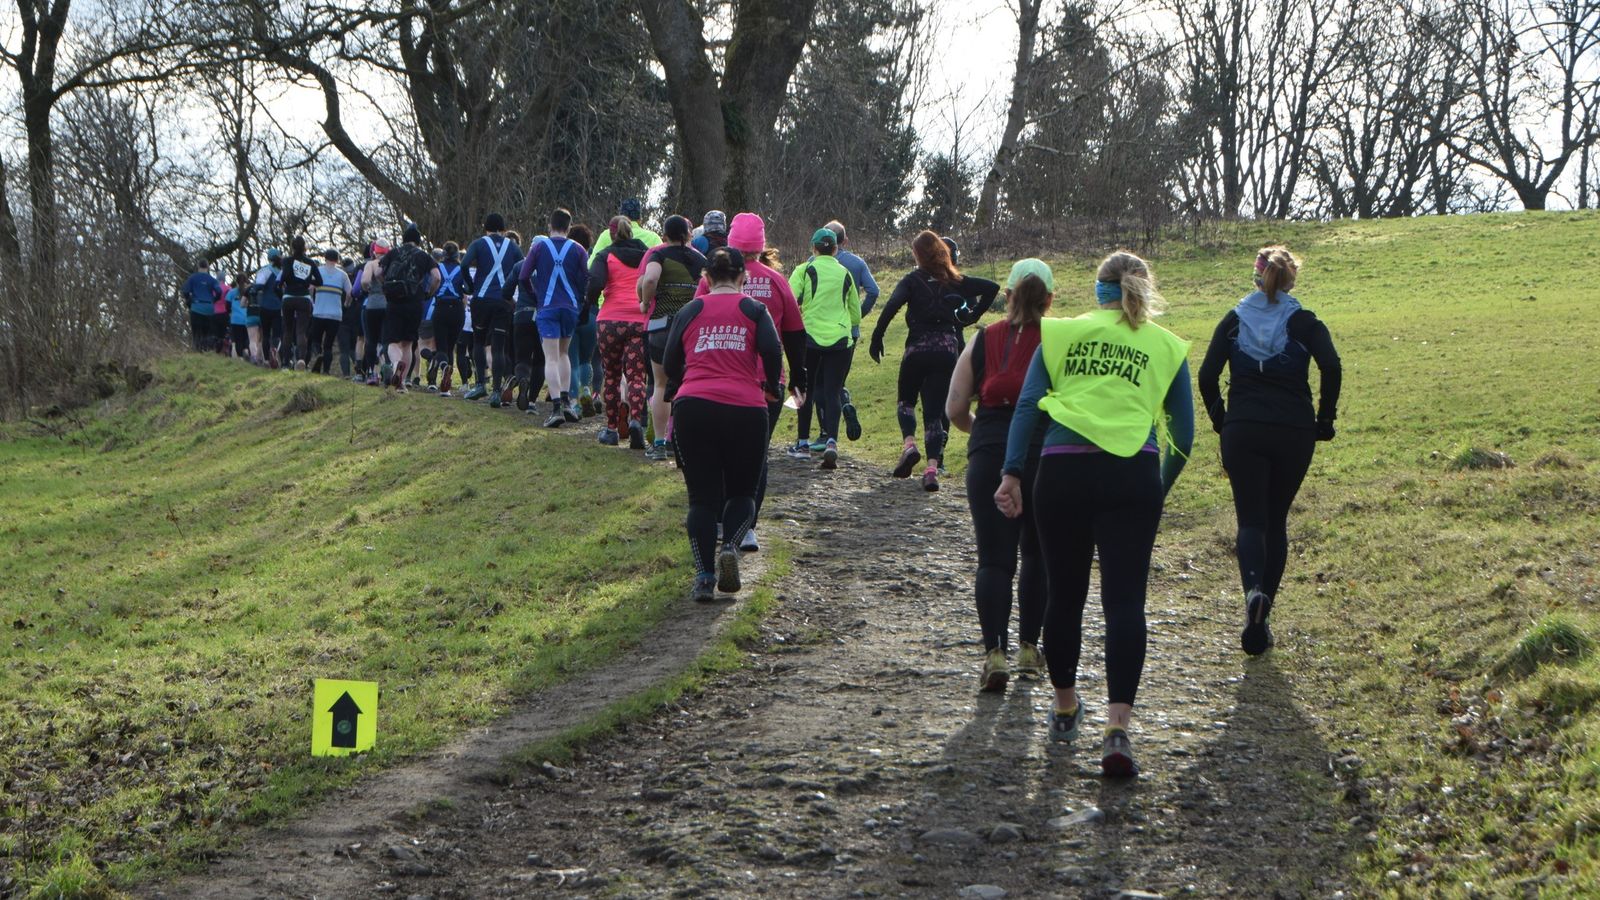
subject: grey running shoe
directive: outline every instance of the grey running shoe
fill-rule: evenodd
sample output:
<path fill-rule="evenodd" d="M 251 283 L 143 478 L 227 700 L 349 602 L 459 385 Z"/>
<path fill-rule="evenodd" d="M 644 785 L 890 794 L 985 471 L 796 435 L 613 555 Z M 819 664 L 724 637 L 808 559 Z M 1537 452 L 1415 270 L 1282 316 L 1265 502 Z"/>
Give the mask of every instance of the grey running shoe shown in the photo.
<path fill-rule="evenodd" d="M 717 562 L 717 589 L 725 593 L 738 593 L 742 587 L 739 569 L 739 552 L 730 542 L 722 545 Z"/>
<path fill-rule="evenodd" d="M 792 458 L 805 460 L 809 460 L 811 456 L 810 442 L 807 440 L 801 440 L 787 450 L 787 454 Z"/>
<path fill-rule="evenodd" d="M 1258 590 L 1252 590 L 1247 599 L 1247 623 L 1241 635 L 1241 646 L 1244 652 L 1253 656 L 1262 655 L 1274 644 L 1268 622 L 1273 600 Z"/>
<path fill-rule="evenodd" d="M 759 543 L 756 535 L 756 531 L 753 527 L 749 529 L 741 540 L 739 547 L 740 551 L 748 553 L 759 552 Z"/>
<path fill-rule="evenodd" d="M 486 386 L 481 382 L 471 386 L 463 396 L 463 399 L 473 401 L 481 399 L 487 396 L 489 392 Z"/>
<path fill-rule="evenodd" d="M 580 408 L 576 402 L 570 402 L 562 408 L 562 413 L 565 419 L 569 423 L 577 423 L 581 421 L 582 417 Z"/>
<path fill-rule="evenodd" d="M 1078 735 L 1084 715 L 1084 704 L 1080 699 L 1072 715 L 1063 717 L 1056 711 L 1053 699 L 1047 717 L 1048 732 L 1051 740 L 1059 742 L 1072 742 Z"/>
<path fill-rule="evenodd" d="M 619 436 L 615 430 L 608 427 L 600 430 L 597 439 L 599 444 L 610 446 L 617 446 L 619 443 Z"/>
<path fill-rule="evenodd" d="M 709 574 L 696 575 L 691 587 L 690 598 L 695 601 L 707 602 L 715 599 L 716 576 Z"/>
<path fill-rule="evenodd" d="M 921 459 L 921 455 L 918 449 L 914 445 L 905 448 L 899 461 L 892 473 L 893 477 L 902 479 L 909 478 L 917 464 Z"/>
<path fill-rule="evenodd" d="M 1104 776 L 1113 778 L 1134 777 L 1139 774 L 1139 769 L 1133 757 L 1131 746 L 1126 730 L 1115 728 L 1107 732 L 1103 745 L 1102 768 Z"/>
<path fill-rule="evenodd" d="M 656 441 L 646 448 L 644 455 L 647 460 L 654 461 L 666 461 L 669 457 L 665 441 Z"/>
<path fill-rule="evenodd" d="M 565 424 L 565 419 L 560 413 L 552 413 L 552 415 L 543 422 L 545 428 L 558 428 Z"/>
<path fill-rule="evenodd" d="M 832 470 L 837 468 L 838 451 L 835 439 L 828 439 L 822 452 L 822 460 L 819 467 L 826 470 Z"/>

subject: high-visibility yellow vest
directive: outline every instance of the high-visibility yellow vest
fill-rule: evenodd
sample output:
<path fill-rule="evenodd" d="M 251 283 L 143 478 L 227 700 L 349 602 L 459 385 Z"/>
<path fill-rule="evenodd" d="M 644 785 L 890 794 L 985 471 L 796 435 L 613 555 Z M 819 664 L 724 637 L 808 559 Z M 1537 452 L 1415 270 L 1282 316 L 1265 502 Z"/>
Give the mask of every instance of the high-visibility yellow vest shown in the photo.
<path fill-rule="evenodd" d="M 1060 424 L 1085 437 L 1106 452 L 1130 458 L 1144 446 L 1161 412 L 1169 386 L 1186 359 L 1190 343 L 1149 321 L 1135 330 L 1122 321 L 1120 309 L 1101 309 L 1068 319 L 1041 320 L 1041 353 L 1053 386 L 1039 402 L 1039 408 Z"/>

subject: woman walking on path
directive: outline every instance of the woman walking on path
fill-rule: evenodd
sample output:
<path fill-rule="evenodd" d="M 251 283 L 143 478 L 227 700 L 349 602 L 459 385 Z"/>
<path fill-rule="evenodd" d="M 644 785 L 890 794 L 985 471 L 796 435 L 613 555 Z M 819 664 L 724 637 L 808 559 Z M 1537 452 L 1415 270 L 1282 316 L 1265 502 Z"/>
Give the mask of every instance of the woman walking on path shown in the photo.
<path fill-rule="evenodd" d="M 1022 480 L 1040 411 L 1049 417 L 1031 501 L 1048 579 L 1043 642 L 1056 699 L 1047 718 L 1050 737 L 1061 742 L 1075 739 L 1085 713 L 1075 688 L 1092 561 L 1098 555 L 1105 626 L 1105 666 L 1109 705 L 1101 768 L 1107 777 L 1138 774 L 1127 732 L 1144 662 L 1147 634 L 1144 610 L 1150 561 L 1165 496 L 1183 468 L 1193 437 L 1193 404 L 1186 356 L 1188 343 L 1149 321 L 1162 302 L 1147 262 L 1130 253 L 1118 251 L 1101 262 L 1095 287 L 1098 309 L 1075 318 L 1041 320 L 1041 347 L 1034 353 L 1010 427 L 1001 483 L 994 500 L 1002 513 L 1014 519 L 1024 512 Z M 1167 417 L 1168 452 L 1163 456 L 1156 441 L 1163 411 Z"/>
<path fill-rule="evenodd" d="M 868 351 L 875 363 L 884 357 L 884 336 L 891 322 L 904 306 L 908 331 L 898 379 L 897 417 L 903 436 L 903 453 L 892 474 L 897 478 L 909 478 L 921 457 L 915 438 L 917 400 L 921 397 L 927 464 L 921 481 L 926 491 L 938 491 L 938 475 L 948 434 L 944 422 L 945 402 L 962 341 L 962 326 L 976 322 L 991 306 L 1000 288 L 994 281 L 962 275 L 953 263 L 948 245 L 933 231 L 923 231 L 913 240 L 912 249 L 918 267 L 901 278 L 881 312 Z"/>
<path fill-rule="evenodd" d="M 604 375 L 603 406 L 607 424 L 597 438 L 601 444 L 616 446 L 626 432 L 631 450 L 645 450 L 645 426 L 647 419 L 648 350 L 646 343 L 647 316 L 637 301 L 636 285 L 647 246 L 633 235 L 633 224 L 626 216 L 618 215 L 610 221 L 607 233 L 612 240 L 591 259 L 585 301 L 587 307 L 596 308 L 599 354 Z"/>
<path fill-rule="evenodd" d="M 738 545 L 755 517 L 755 496 L 768 441 L 767 404 L 781 397 L 782 351 L 779 335 L 764 305 L 742 293 L 746 275 L 743 254 L 726 247 L 714 250 L 706 266 L 711 293 L 692 300 L 675 314 L 664 353 L 665 395 L 673 403 L 674 443 L 687 488 L 689 504 L 686 526 L 696 566 L 690 597 L 702 601 L 714 599 L 716 589 L 730 594 L 741 589 Z"/>
<path fill-rule="evenodd" d="M 1289 509 L 1309 467 L 1317 441 L 1332 440 L 1342 377 L 1341 364 L 1327 327 L 1289 293 L 1297 279 L 1300 261 L 1281 245 L 1260 249 L 1254 265 L 1257 290 L 1244 297 L 1218 324 L 1198 374 L 1200 394 L 1215 431 L 1221 435 L 1221 456 L 1233 493 L 1237 522 L 1237 553 L 1246 606 L 1246 624 L 1240 638 L 1243 651 L 1259 656 L 1274 644 L 1268 621 L 1284 572 L 1288 551 L 1287 520 Z M 1320 402 L 1314 409 L 1309 384 L 1309 364 L 1314 358 L 1320 373 Z M 1223 367 L 1230 367 L 1230 387 L 1225 405 L 1218 385 Z"/>
<path fill-rule="evenodd" d="M 1003 691 L 1009 677 L 1007 657 L 1013 579 L 1020 573 L 1016 593 L 1019 610 L 1017 674 L 1037 677 L 1046 665 L 1038 647 L 1045 606 L 1045 576 L 1031 507 L 1015 519 L 1001 514 L 992 500 L 1000 484 L 1011 420 L 1029 367 L 1040 342 L 1040 321 L 1053 302 L 1054 280 L 1050 267 L 1039 259 L 1025 259 L 1013 265 L 1006 286 L 1007 320 L 981 329 L 961 354 L 953 374 L 945 410 L 954 427 L 968 433 L 966 478 L 967 496 L 973 520 L 978 559 L 974 590 L 985 656 L 979 687 L 984 692 Z M 1043 434 L 1037 426 L 1030 442 L 1020 481 L 1024 497 L 1033 490 Z M 979 401 L 975 417 L 971 408 L 972 399 Z"/>

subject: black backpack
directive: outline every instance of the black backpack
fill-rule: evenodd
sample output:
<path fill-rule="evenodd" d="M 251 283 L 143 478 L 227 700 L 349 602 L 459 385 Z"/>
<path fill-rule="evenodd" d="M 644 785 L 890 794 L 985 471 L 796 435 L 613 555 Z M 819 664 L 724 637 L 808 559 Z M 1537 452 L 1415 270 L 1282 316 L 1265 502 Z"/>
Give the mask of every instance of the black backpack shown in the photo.
<path fill-rule="evenodd" d="M 385 255 L 379 266 L 382 271 L 382 290 L 385 298 L 391 302 L 421 302 L 428 298 L 428 279 L 436 265 L 430 254 L 416 246 L 403 244 Z"/>

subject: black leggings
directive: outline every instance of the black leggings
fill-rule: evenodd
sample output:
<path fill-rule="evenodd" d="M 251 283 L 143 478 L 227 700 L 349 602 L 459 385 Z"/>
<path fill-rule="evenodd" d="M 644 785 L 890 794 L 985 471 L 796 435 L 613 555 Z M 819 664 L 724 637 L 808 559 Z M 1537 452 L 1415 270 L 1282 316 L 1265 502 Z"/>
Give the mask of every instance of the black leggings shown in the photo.
<path fill-rule="evenodd" d="M 810 437 L 812 412 L 814 407 L 819 421 L 819 436 L 821 440 L 837 439 L 844 384 L 853 360 L 854 347 L 846 337 L 828 348 L 820 348 L 808 340 L 805 358 L 806 369 L 810 377 L 810 390 L 798 413 L 798 438 L 804 440 Z"/>
<path fill-rule="evenodd" d="M 1098 549 L 1105 628 L 1105 667 L 1109 703 L 1134 703 L 1146 652 L 1145 604 L 1149 566 L 1163 503 L 1159 454 L 1140 451 L 1128 459 L 1103 452 L 1043 455 L 1031 499 L 1047 576 L 1048 596 L 1043 629 L 1044 647 L 1054 688 L 1075 688 L 1082 638 L 1082 616 L 1089 589 L 1091 564 Z"/>
<path fill-rule="evenodd" d="M 346 309 L 345 318 L 338 332 L 338 343 L 340 358 L 340 365 L 342 376 L 350 377 L 355 359 L 355 351 L 357 339 L 360 335 L 359 309 L 352 310 Z"/>
<path fill-rule="evenodd" d="M 190 321 L 192 344 L 192 349 L 196 351 L 209 351 L 212 347 L 212 337 L 211 314 L 207 313 L 198 313 L 190 310 Z"/>
<path fill-rule="evenodd" d="M 1221 433 L 1221 456 L 1230 481 L 1237 518 L 1237 553 L 1243 591 L 1258 589 L 1271 598 L 1277 595 L 1286 564 L 1288 546 L 1287 521 L 1289 510 L 1313 458 L 1316 434 L 1312 429 L 1257 423 L 1226 423 Z"/>
<path fill-rule="evenodd" d="M 261 308 L 259 312 L 260 325 L 259 330 L 263 354 L 270 360 L 280 362 L 278 351 L 278 344 L 283 332 L 283 319 L 281 310 Z"/>
<path fill-rule="evenodd" d="M 999 512 L 993 498 L 999 486 L 1006 448 L 1002 443 L 968 450 L 965 490 L 973 519 L 979 567 L 975 579 L 975 597 L 984 650 L 1009 648 L 1008 635 L 1012 604 L 1012 583 L 1019 573 L 1018 556 L 1021 562 L 1016 594 L 1019 613 L 1018 637 L 1021 642 L 1037 645 L 1043 624 L 1046 599 L 1046 580 L 1031 503 L 1024 502 L 1024 515 L 1014 520 Z M 1037 456 L 1031 454 L 1022 481 L 1024 499 L 1030 496 L 1037 477 Z"/>
<path fill-rule="evenodd" d="M 486 299 L 474 299 L 472 308 L 474 323 L 472 349 L 473 367 L 476 372 L 477 383 L 481 385 L 492 380 L 492 385 L 497 391 L 512 367 L 511 334 L 511 315 L 504 300 Z M 493 358 L 492 366 L 488 360 L 491 350 Z"/>
<path fill-rule="evenodd" d="M 309 344 L 316 351 L 312 361 L 312 371 L 330 375 L 334 350 L 342 324 L 342 320 L 312 317 L 310 324 Z"/>
<path fill-rule="evenodd" d="M 679 399 L 673 405 L 674 436 L 676 451 L 688 492 L 687 530 L 698 574 L 714 572 L 717 545 L 717 524 L 721 523 L 724 543 L 737 547 L 754 521 L 756 511 L 755 496 L 765 455 L 769 423 L 765 407 L 740 407 L 692 397 Z"/>
<path fill-rule="evenodd" d="M 387 307 L 376 309 L 367 308 L 362 311 L 365 338 L 364 349 L 361 366 L 363 371 L 370 375 L 375 371 L 383 345 L 382 339 L 387 311 Z"/>
<path fill-rule="evenodd" d="M 457 352 L 457 345 L 461 338 L 465 319 L 465 308 L 463 300 L 435 300 L 432 317 L 435 343 L 432 362 L 428 370 L 429 385 L 434 383 L 438 366 L 452 366 Z"/>
<path fill-rule="evenodd" d="M 957 358 L 955 354 L 947 350 L 925 350 L 906 354 L 902 360 L 898 376 L 897 418 L 904 438 L 911 438 L 915 433 L 917 401 L 921 399 L 926 454 L 929 460 L 941 460 L 948 434 L 944 408 Z"/>
<path fill-rule="evenodd" d="M 783 408 L 783 401 L 769 403 L 767 407 L 768 423 L 766 443 L 763 450 L 760 478 L 755 498 L 757 518 L 763 505 L 768 485 L 768 453 L 773 435 L 779 422 Z"/>
<path fill-rule="evenodd" d="M 283 300 L 283 340 L 280 352 L 281 364 L 287 368 L 294 362 L 307 362 L 309 355 L 309 339 L 313 307 L 310 296 L 285 296 Z"/>
<path fill-rule="evenodd" d="M 513 321 L 512 333 L 513 357 L 515 361 L 514 375 L 528 383 L 530 397 L 537 403 L 539 391 L 544 387 L 545 375 L 545 355 L 532 310 L 528 310 L 528 316 L 519 316 Z M 554 393 L 558 395 L 562 392 L 557 389 Z"/>

